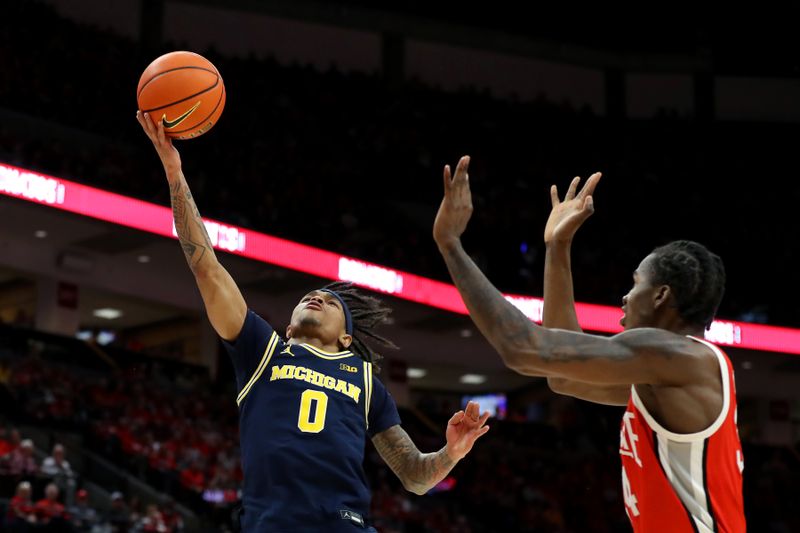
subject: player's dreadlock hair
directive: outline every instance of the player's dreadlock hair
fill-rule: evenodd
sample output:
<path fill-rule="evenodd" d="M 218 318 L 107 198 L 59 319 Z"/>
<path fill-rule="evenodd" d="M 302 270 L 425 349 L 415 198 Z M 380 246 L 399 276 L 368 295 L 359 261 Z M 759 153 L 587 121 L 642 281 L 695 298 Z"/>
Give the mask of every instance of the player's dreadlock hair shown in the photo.
<path fill-rule="evenodd" d="M 726 275 L 722 260 L 702 245 L 692 241 L 678 240 L 657 248 L 652 252 L 656 257 L 653 263 L 654 283 L 668 285 L 674 294 L 680 316 L 689 323 L 710 327 L 724 293 Z"/>
<path fill-rule="evenodd" d="M 353 332 L 352 336 L 353 340 L 350 348 L 353 352 L 372 364 L 376 373 L 380 371 L 378 363 L 383 357 L 372 349 L 365 341 L 369 340 L 388 348 L 397 349 L 396 345 L 390 340 L 374 332 L 374 328 L 385 323 L 392 310 L 382 304 L 381 300 L 363 293 L 356 289 L 351 283 L 343 282 L 335 282 L 325 286 L 324 289 L 336 292 L 346 303 L 352 316 Z"/>

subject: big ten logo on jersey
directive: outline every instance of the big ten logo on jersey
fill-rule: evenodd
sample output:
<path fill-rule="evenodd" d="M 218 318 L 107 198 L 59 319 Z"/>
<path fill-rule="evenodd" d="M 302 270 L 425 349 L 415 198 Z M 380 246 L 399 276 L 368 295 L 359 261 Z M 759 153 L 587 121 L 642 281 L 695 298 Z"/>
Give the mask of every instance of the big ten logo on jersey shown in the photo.
<path fill-rule="evenodd" d="M 353 373 L 357 373 L 358 371 L 358 367 L 352 366 L 350 366 L 344 363 L 340 363 L 339 368 L 347 372 Z"/>
<path fill-rule="evenodd" d="M 632 426 L 631 422 L 635 417 L 634 412 L 626 411 L 623 417 L 622 426 L 620 436 L 620 455 L 627 456 L 633 458 L 638 466 L 642 468 L 642 463 L 638 454 L 637 445 L 639 438 Z"/>

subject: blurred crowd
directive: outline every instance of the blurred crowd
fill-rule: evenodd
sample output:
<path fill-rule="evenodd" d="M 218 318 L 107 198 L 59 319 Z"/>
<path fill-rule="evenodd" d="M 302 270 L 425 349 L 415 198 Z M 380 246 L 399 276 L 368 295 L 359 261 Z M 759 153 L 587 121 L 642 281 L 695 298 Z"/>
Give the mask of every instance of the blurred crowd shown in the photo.
<path fill-rule="evenodd" d="M 615 469 L 605 468 L 607 455 L 616 456 L 616 420 L 584 414 L 563 402 L 551 405 L 549 418 L 530 423 L 525 416 L 493 424 L 492 435 L 424 499 L 406 492 L 373 448 L 369 446 L 366 467 L 373 491 L 373 518 L 380 531 L 404 533 L 416 531 L 465 533 L 487 531 L 613 531 L 623 518 Z M 190 390 L 158 386 L 158 375 L 130 370 L 110 379 L 28 357 L 13 361 L 8 384 L 25 420 L 38 426 L 83 431 L 84 445 L 204 515 L 226 520 L 237 501 L 241 470 L 235 437 L 238 433 L 234 401 L 207 392 L 208 386 Z M 423 451 L 441 447 L 444 436 L 433 433 L 410 412 L 403 410 L 404 425 Z M 428 413 L 438 427 L 445 424 L 445 415 L 435 411 Z M 62 403 L 70 397 L 70 407 L 50 410 L 44 406 Z M 583 492 L 602 496 L 602 501 L 574 496 Z M 28 474 L 33 475 L 42 469 L 31 459 Z M 52 450 L 55 461 L 64 454 L 59 444 Z M 17 453 L 28 457 L 25 446 Z"/>
<path fill-rule="evenodd" d="M 179 376 L 176 381 L 169 381 L 162 373 L 139 369 L 129 369 L 112 376 L 92 373 L 65 366 L 43 364 L 41 360 L 31 358 L 20 361 L 12 367 L 9 384 L 29 419 L 49 427 L 82 430 L 87 439 L 86 444 L 117 464 L 125 465 L 156 488 L 170 494 L 178 494 L 188 500 L 227 503 L 238 501 L 238 489 L 242 474 L 236 441 L 238 434 L 236 406 L 221 395 L 210 392 L 207 383 L 199 384 Z"/>
<path fill-rule="evenodd" d="M 143 509 L 136 499 L 132 499 L 130 506 L 122 493 L 116 490 L 110 494 L 110 504 L 102 508 L 93 504 L 88 489 L 79 488 L 82 481 L 79 475 L 65 458 L 65 446 L 56 442 L 51 453 L 40 462 L 35 455 L 36 451 L 32 439 L 22 438 L 19 429 L 0 426 L 0 509 L 3 501 L 7 500 L 4 513 L 0 518 L 0 530 L 12 532 L 33 532 L 116 533 L 120 532 L 177 533 L 184 530 L 183 519 L 170 499 L 162 506 L 148 505 Z"/>
<path fill-rule="evenodd" d="M 365 467 L 373 493 L 373 520 L 382 533 L 477 533 L 503 531 L 568 533 L 629 531 L 620 492 L 618 445 L 621 410 L 576 401 L 544 391 L 533 391 L 535 399 L 511 398 L 508 419 L 491 421 L 491 430 L 455 470 L 425 497 L 408 494 L 369 443 Z M 80 434 L 85 449 L 92 450 L 215 524 L 229 524 L 239 502 L 241 475 L 234 390 L 191 380 L 168 380 L 155 365 L 102 375 L 28 356 L 10 360 L 7 386 L 16 407 L 15 418 L 32 426 Z M 147 507 L 115 491 L 109 509 L 89 513 L 82 472 L 75 471 L 65 459 L 63 445 L 56 443 L 47 459 L 35 459 L 31 442 L 12 430 L 0 438 L 0 477 L 17 488 L 6 520 L 45 520 L 50 512 L 70 522 L 87 513 L 107 522 L 117 513 L 115 531 L 177 531 L 179 517 L 173 505 Z M 757 530 L 769 533 L 787 533 L 800 529 L 800 516 L 793 511 L 794 497 L 800 489 L 800 443 L 782 449 L 743 437 L 746 465 L 745 484 L 747 521 Z M 430 451 L 440 448 L 445 438 L 429 428 L 443 426 L 459 399 L 455 397 L 440 403 L 419 399 L 419 411 L 400 410 L 404 426 L 422 451 Z M 44 495 L 41 500 L 32 500 L 30 484 Z"/>
<path fill-rule="evenodd" d="M 343 73 L 332 67 L 324 73 L 303 65 L 282 65 L 268 58 L 230 58 L 205 50 L 224 77 L 229 98 L 221 120 L 209 134 L 179 145 L 190 185 L 203 215 L 420 274 L 447 280 L 447 275 L 430 236 L 433 218 L 441 196 L 441 168 L 466 153 L 472 156 L 471 180 L 476 210 L 465 239 L 469 251 L 499 287 L 510 292 L 542 294 L 542 231 L 549 209 L 549 185 L 557 182 L 563 191 L 573 176 L 600 170 L 606 175 L 596 194 L 597 213 L 577 238 L 573 264 L 578 299 L 616 306 L 629 287 L 631 272 L 653 247 L 680 237 L 701 241 L 725 259 L 730 286 L 720 312 L 726 318 L 794 325 L 797 318 L 779 286 L 798 245 L 776 230 L 792 226 L 790 199 L 798 196 L 800 184 L 788 175 L 799 125 L 692 121 L 665 109 L 650 120 L 609 120 L 588 109 L 542 97 L 534 101 L 500 100 L 477 88 L 448 93 L 414 80 L 392 87 L 377 74 Z M 0 108 L 68 128 L 66 135 L 40 124 L 31 133 L 10 120 L 0 124 L 0 160 L 165 204 L 169 194 L 156 156 L 134 119 L 135 87 L 142 70 L 157 54 L 184 46 L 167 42 L 160 50 L 148 50 L 133 41 L 59 18 L 51 8 L 36 2 L 20 2 L 3 9 L 7 23 L 0 27 L 0 58 L 6 74 L 0 80 Z M 782 192 L 761 203 L 765 185 Z M 752 261 L 756 250 L 765 250 L 771 260 Z M 25 21 L 36 18 L 38 32 L 27 32 Z"/>
<path fill-rule="evenodd" d="M 225 78 L 229 101 L 219 124 L 207 135 L 179 145 L 187 177 L 203 215 L 438 279 L 448 278 L 429 233 L 441 197 L 441 166 L 470 153 L 475 213 L 466 236 L 467 249 L 498 286 L 513 293 L 542 294 L 542 232 L 549 209 L 549 185 L 601 169 L 605 175 L 596 195 L 597 212 L 577 239 L 573 265 L 578 299 L 614 305 L 627 292 L 631 272 L 652 247 L 680 237 L 704 242 L 727 262 L 729 287 L 720 315 L 750 321 L 797 325 L 797 317 L 785 287 L 798 252 L 796 240 L 789 239 L 800 183 L 789 178 L 798 125 L 708 122 L 679 119 L 667 109 L 647 121 L 612 120 L 566 102 L 499 100 L 476 88 L 450 94 L 413 80 L 399 87 L 388 86 L 380 76 L 281 64 L 267 58 L 228 58 L 204 50 Z M 183 47 L 175 42 L 153 51 L 116 35 L 61 19 L 49 6 L 34 1 L 4 4 L 0 36 L 0 160 L 167 205 L 169 193 L 156 157 L 134 119 L 136 82 L 142 69 L 159 53 Z M 618 411 L 548 396 L 536 416 L 520 415 L 495 423 L 466 461 L 425 498 L 407 494 L 373 449 L 367 448 L 374 520 L 383 533 L 526 531 L 553 532 L 628 531 L 619 489 Z M 239 496 L 241 477 L 236 406 L 231 393 L 200 379 L 165 377 L 154 365 L 101 373 L 19 356 L 1 378 L 13 401 L 4 403 L 14 418 L 52 431 L 78 431 L 87 447 L 191 508 L 226 523 Z M 63 442 L 52 443 L 47 456 L 39 459 L 33 442 L 12 428 L 0 435 L 0 479 L 7 502 L 4 528 L 21 531 L 63 527 L 81 531 L 179 531 L 184 527 L 173 505 L 145 506 L 110 487 L 110 504 L 97 506 L 80 470 L 71 468 Z M 800 489 L 800 449 L 762 446 L 745 439 L 747 516 L 753 530 L 778 533 L 800 531 L 794 500 Z M 412 424 L 409 431 L 425 451 L 439 448 L 444 438 Z M 446 412 L 426 411 L 435 420 Z"/>

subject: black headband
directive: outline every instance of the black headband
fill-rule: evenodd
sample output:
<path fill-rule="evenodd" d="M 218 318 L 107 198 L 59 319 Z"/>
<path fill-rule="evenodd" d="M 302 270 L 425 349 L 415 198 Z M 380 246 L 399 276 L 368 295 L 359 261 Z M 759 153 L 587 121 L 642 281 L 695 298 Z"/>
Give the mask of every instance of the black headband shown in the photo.
<path fill-rule="evenodd" d="M 353 336 L 353 331 L 352 316 L 349 308 L 342 297 L 335 291 L 328 289 L 323 288 L 319 290 L 335 296 L 342 306 L 345 318 L 345 325 L 346 333 Z"/>

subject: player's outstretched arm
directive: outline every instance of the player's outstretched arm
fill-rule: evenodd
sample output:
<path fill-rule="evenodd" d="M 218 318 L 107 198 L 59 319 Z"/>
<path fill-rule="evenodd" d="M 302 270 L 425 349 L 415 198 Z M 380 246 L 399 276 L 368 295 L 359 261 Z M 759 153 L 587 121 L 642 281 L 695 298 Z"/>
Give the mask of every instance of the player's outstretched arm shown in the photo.
<path fill-rule="evenodd" d="M 180 156 L 170 139 L 165 135 L 163 125 L 159 120 L 157 126 L 148 115 L 137 111 L 137 119 L 156 149 L 164 167 L 170 188 L 170 195 L 176 231 L 187 261 L 194 275 L 202 296 L 210 322 L 221 338 L 234 341 L 240 332 L 246 316 L 247 306 L 241 293 L 230 275 L 217 259 L 204 224 L 182 171 Z"/>
<path fill-rule="evenodd" d="M 571 266 L 571 245 L 575 234 L 580 227 L 594 212 L 593 193 L 602 174 L 596 172 L 587 181 L 583 188 L 578 193 L 577 188 L 580 182 L 579 176 L 573 179 L 562 202 L 559 198 L 556 184 L 551 187 L 551 197 L 552 207 L 544 232 L 544 240 L 546 249 L 544 275 L 544 283 L 543 326 L 574 331 L 582 331 L 576 314 Z"/>
<path fill-rule="evenodd" d="M 622 406 L 627 405 L 631 391 L 631 385 L 614 385 L 590 383 L 564 378 L 555 377 L 547 377 L 548 387 L 555 393 L 576 398 L 598 404 L 613 406 Z"/>
<path fill-rule="evenodd" d="M 422 496 L 447 476 L 457 462 L 467 455 L 477 439 L 486 433 L 490 427 L 485 425 L 490 413 L 479 414 L 479 405 L 475 402 L 469 402 L 465 410 L 459 411 L 452 416 L 448 423 L 446 434 L 447 444 L 441 450 L 431 453 L 421 453 L 401 426 L 396 425 L 374 436 L 372 440 L 376 448 L 384 460 L 398 477 L 408 491 Z"/>
<path fill-rule="evenodd" d="M 562 201 L 559 197 L 557 188 L 554 184 L 550 190 L 552 207 L 544 232 L 545 249 L 543 326 L 578 332 L 582 331 L 576 314 L 571 263 L 571 246 L 576 232 L 594 212 L 593 196 L 595 188 L 601 177 L 600 172 L 591 175 L 579 192 L 580 177 L 574 177 Z M 597 403 L 609 405 L 626 405 L 630 393 L 630 385 L 603 385 L 581 382 L 559 377 L 548 377 L 548 385 L 553 392 Z"/>
<path fill-rule="evenodd" d="M 459 161 L 455 175 L 451 177 L 449 165 L 444 170 L 444 198 L 436 217 L 433 234 L 453 280 L 478 328 L 501 356 L 506 366 L 522 374 L 535 376 L 564 378 L 589 383 L 624 385 L 641 383 L 658 384 L 685 384 L 704 376 L 707 352 L 691 339 L 661 329 L 641 328 L 625 332 L 610 338 L 537 326 L 502 296 L 464 251 L 461 238 L 473 211 L 467 171 L 470 157 L 466 156 Z M 671 360 L 684 355 L 684 364 L 677 365 Z"/>

